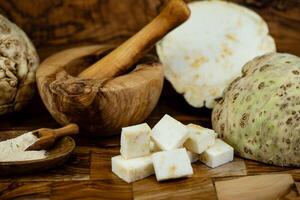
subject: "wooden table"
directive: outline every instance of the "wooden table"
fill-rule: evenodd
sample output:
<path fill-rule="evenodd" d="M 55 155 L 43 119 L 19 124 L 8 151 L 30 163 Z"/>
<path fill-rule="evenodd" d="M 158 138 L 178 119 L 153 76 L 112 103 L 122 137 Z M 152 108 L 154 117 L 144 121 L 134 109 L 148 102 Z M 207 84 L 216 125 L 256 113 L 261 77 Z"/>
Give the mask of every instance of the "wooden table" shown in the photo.
<path fill-rule="evenodd" d="M 300 169 L 275 167 L 236 157 L 233 162 L 214 169 L 209 168 L 199 162 L 193 164 L 194 173 L 193 177 L 186 179 L 182 179 L 160 183 L 156 182 L 155 175 L 132 184 L 127 184 L 116 176 L 111 171 L 111 157 L 115 155 L 119 155 L 119 136 L 108 138 L 93 138 L 81 136 L 76 139 L 77 146 L 74 153 L 67 163 L 59 168 L 44 172 L 24 176 L 0 178 L 0 199 L 13 199 L 17 198 L 24 199 L 90 199 L 94 198 L 101 199 L 132 199 L 133 197 L 137 199 L 151 199 L 155 197 L 159 199 L 171 198 L 178 199 L 217 199 L 214 185 L 215 181 L 221 180 L 225 177 L 238 177 L 248 175 L 272 173 L 288 173 L 292 174 L 295 181 L 300 181 Z M 196 123 L 208 127 L 210 126 L 210 110 L 206 109 L 193 109 L 188 106 L 180 95 L 176 94 L 168 83 L 166 83 L 163 94 L 157 107 L 147 121 L 151 127 L 166 113 L 185 123 Z M 0 117 L 0 134 L 6 131 L 26 131 L 40 127 L 59 127 L 51 117 L 43 106 L 39 98 L 37 97 L 26 109 L 19 113 Z"/>
<path fill-rule="evenodd" d="M 145 179 L 131 184 L 125 183 L 111 172 L 111 157 L 119 154 L 119 136 L 108 138 L 92 138 L 86 136 L 82 131 L 80 136 L 76 138 L 77 146 L 74 153 L 65 165 L 50 171 L 21 176 L 0 178 L 0 199 L 133 199 L 207 199 L 217 199 L 214 183 L 225 178 L 231 178 L 255 174 L 288 173 L 292 175 L 295 181 L 300 182 L 300 169 L 276 167 L 236 157 L 233 162 L 214 169 L 209 168 L 199 162 L 193 164 L 194 174 L 192 178 L 157 183 L 154 176 Z M 300 57 L 300 5 L 299 0 L 263 1 L 245 0 L 234 0 L 240 3 L 250 3 L 251 7 L 256 9 L 269 23 L 272 35 L 275 37 L 279 51 L 292 53 Z M 182 97 L 175 92 L 166 80 L 163 93 L 157 107 L 149 117 L 147 121 L 151 127 L 166 113 L 186 124 L 192 122 L 207 127 L 211 127 L 210 116 L 211 111 L 207 109 L 196 109 L 189 106 Z M 28 31 L 37 47 L 42 59 L 59 49 L 80 44 L 73 41 L 81 39 L 83 32 L 70 36 L 69 40 L 63 43 L 60 37 L 55 37 L 50 34 L 45 36 L 37 33 L 44 33 L 39 30 L 33 30 L 31 26 L 25 26 L 31 18 L 37 19 L 30 15 L 29 12 L 19 13 L 17 7 L 11 5 L 24 6 L 21 1 L 14 0 L 10 1 L 0 0 L 0 10 Z M 33 100 L 22 112 L 0 116 L 0 134 L 9 131 L 22 132 L 42 127 L 58 127 L 57 123 L 53 120 L 43 105 L 38 95 Z M 150 5 L 150 13 L 146 13 L 150 18 L 140 18 L 140 24 L 130 29 L 125 27 L 117 38 L 124 38 L 122 33 L 130 34 L 147 22 L 156 13 L 159 7 L 151 6 L 156 2 L 159 6 L 163 1 L 142 0 L 138 3 Z M 53 1 L 55 5 L 45 3 L 44 7 L 59 6 L 68 6 L 58 1 Z M 100 42 L 104 41 L 94 41 L 97 36 L 91 36 L 83 43 Z M 39 19 L 34 22 L 37 27 L 42 27 L 43 20 Z M 89 1 L 84 8 L 92 6 L 93 1 Z M 102 11 L 103 19 L 110 14 Z M 131 0 L 131 9 L 137 9 Z M 54 36 L 62 32 L 53 32 Z M 78 5 L 84 1 L 77 0 Z M 44 12 L 50 12 L 46 8 Z M 110 4 L 106 2 L 103 6 Z M 123 30 L 130 30 L 129 33 Z M 89 29 L 84 26 L 84 30 Z M 52 2 L 50 0 L 44 2 Z"/>

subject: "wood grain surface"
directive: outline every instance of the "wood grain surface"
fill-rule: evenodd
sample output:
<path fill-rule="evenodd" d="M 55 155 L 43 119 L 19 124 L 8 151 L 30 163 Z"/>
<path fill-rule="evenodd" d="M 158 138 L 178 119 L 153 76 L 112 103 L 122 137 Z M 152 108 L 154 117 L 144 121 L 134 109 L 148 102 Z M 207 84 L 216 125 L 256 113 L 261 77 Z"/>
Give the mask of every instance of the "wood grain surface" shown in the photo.
<path fill-rule="evenodd" d="M 156 106 L 162 91 L 164 79 L 162 64 L 158 62 L 156 57 L 147 60 L 147 54 L 137 61 L 136 66 L 132 66 L 130 71 L 119 76 L 99 79 L 82 78 L 77 76 L 82 70 L 89 67 L 91 62 L 101 59 L 102 54 L 112 49 L 111 45 L 90 45 L 88 46 L 71 48 L 53 55 L 40 64 L 36 74 L 39 93 L 44 103 L 48 110 L 58 123 L 65 125 L 69 123 L 75 123 L 80 127 L 81 131 L 86 131 L 90 134 L 106 136 L 119 134 L 122 127 L 141 123 L 146 119 Z"/>
<path fill-rule="evenodd" d="M 239 158 L 235 158 L 234 162 L 212 170 L 198 162 L 192 165 L 195 171 L 193 178 L 177 180 L 173 182 L 157 183 L 154 176 L 128 185 L 110 172 L 110 157 L 119 154 L 119 136 L 109 138 L 89 137 L 76 137 L 77 146 L 73 154 L 64 166 L 42 173 L 35 173 L 31 175 L 0 177 L 0 199 L 133 199 L 148 199 L 152 198 L 163 199 L 217 199 L 214 183 L 218 181 L 230 179 L 247 175 L 287 173 L 292 175 L 296 182 L 300 182 L 300 169 L 277 167 Z M 62 49 L 83 44 L 106 43 L 119 43 L 137 31 L 148 22 L 157 14 L 165 0 L 44 0 L 0 0 L 0 12 L 22 27 L 33 40 L 42 59 Z M 239 3 L 245 5 L 261 14 L 268 23 L 272 34 L 275 38 L 278 51 L 291 53 L 300 56 L 300 0 L 233 0 Z M 185 123 L 196 123 L 206 127 L 211 127 L 210 116 L 210 109 L 195 109 L 189 106 L 180 95 L 176 94 L 168 82 L 165 82 L 162 95 L 157 106 L 146 121 L 151 127 L 166 113 Z M 22 112 L 0 116 L 0 136 L 8 131 L 15 132 L 26 131 L 44 127 L 56 128 L 60 126 L 52 118 L 37 95 L 35 99 Z"/>
<path fill-rule="evenodd" d="M 249 176 L 238 178 L 230 180 L 220 181 L 215 182 L 216 189 L 219 200 L 230 200 L 234 199 L 247 200 L 253 200 L 251 199 L 260 200 L 270 200 L 279 199 L 289 193 L 294 185 L 294 180 L 290 174 L 266 174 L 268 175 L 263 175 Z"/>
<path fill-rule="evenodd" d="M 47 169 L 51 169 L 61 165 L 66 162 L 71 155 L 75 148 L 75 143 L 72 137 L 64 137 L 59 140 L 53 144 L 52 148 L 47 151 L 47 155 L 45 158 L 31 161 L 18 161 L 4 162 L 0 162 L 0 176 L 11 176 L 19 174 L 23 175 L 24 174 L 30 174 Z M 22 131 L 6 131 L 1 133 L 0 141 L 4 141 L 18 136 L 21 134 L 23 134 Z"/>

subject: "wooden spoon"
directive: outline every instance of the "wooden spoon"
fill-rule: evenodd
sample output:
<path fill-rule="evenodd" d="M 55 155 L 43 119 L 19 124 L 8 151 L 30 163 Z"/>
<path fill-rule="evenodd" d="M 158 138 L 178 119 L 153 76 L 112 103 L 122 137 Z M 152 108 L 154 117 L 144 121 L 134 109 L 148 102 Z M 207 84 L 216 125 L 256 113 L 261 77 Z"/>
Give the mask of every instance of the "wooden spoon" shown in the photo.
<path fill-rule="evenodd" d="M 39 138 L 36 142 L 27 148 L 26 150 L 36 150 L 47 149 L 51 147 L 57 139 L 64 136 L 75 135 L 79 133 L 79 127 L 75 124 L 70 124 L 68 125 L 57 129 L 43 128 L 33 131 L 33 134 Z"/>

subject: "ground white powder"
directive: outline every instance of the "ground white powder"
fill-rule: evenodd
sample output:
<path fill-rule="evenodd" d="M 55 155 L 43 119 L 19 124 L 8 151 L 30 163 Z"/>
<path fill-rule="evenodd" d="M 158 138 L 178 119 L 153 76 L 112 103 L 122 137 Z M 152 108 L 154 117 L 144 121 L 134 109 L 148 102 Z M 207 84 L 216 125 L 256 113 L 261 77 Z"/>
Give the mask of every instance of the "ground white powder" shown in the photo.
<path fill-rule="evenodd" d="M 46 152 L 45 150 L 35 151 L 25 151 L 27 148 L 38 140 L 38 138 L 30 132 L 23 134 L 15 138 L 0 142 L 0 162 L 9 161 L 17 161 L 32 160 L 41 159 L 46 157 Z"/>

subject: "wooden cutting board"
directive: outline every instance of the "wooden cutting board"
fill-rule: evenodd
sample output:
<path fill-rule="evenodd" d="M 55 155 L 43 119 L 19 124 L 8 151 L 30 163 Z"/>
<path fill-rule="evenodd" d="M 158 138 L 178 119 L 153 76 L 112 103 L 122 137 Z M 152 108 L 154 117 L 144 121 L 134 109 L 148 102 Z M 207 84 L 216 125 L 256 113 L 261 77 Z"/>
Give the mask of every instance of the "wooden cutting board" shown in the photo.
<path fill-rule="evenodd" d="M 279 199 L 289 193 L 294 184 L 293 177 L 289 174 L 275 174 L 273 175 L 266 175 L 248 176 L 231 180 L 221 181 L 215 183 L 217 194 L 219 200 L 231 200 L 235 199 L 244 200 L 272 200 Z"/>

